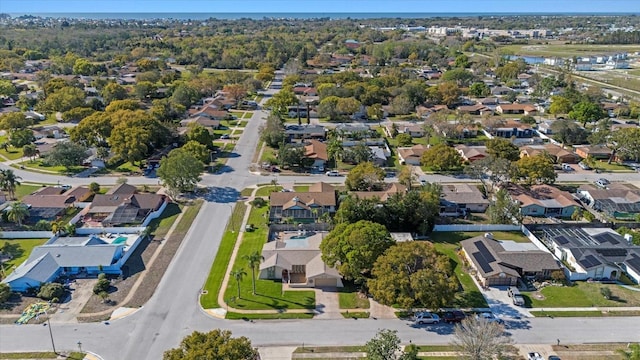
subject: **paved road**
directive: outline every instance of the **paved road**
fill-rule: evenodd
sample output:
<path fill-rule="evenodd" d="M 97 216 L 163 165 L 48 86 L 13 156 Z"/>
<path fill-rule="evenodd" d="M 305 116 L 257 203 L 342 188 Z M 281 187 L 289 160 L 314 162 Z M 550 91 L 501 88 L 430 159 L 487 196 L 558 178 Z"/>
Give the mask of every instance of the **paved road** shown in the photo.
<path fill-rule="evenodd" d="M 215 328 L 231 329 L 236 336 L 247 335 L 255 346 L 314 344 L 319 345 L 363 344 L 381 328 L 395 329 L 404 342 L 432 344 L 448 342 L 453 329 L 446 325 L 415 327 L 409 322 L 398 320 L 349 319 L 323 320 L 258 321 L 254 322 L 228 321 L 208 317 L 199 309 L 198 296 L 217 251 L 224 227 L 241 189 L 257 182 L 269 182 L 274 177 L 249 175 L 247 170 L 251 162 L 259 134 L 258 128 L 266 114 L 261 111 L 256 111 L 236 146 L 238 156 L 230 158 L 226 173 L 204 176 L 203 183 L 211 187 L 211 193 L 153 296 L 141 310 L 128 317 L 114 321 L 108 325 L 101 323 L 52 325 L 57 349 L 76 350 L 78 341 L 82 341 L 82 348 L 102 355 L 105 360 L 134 359 L 160 359 L 166 349 L 177 346 L 181 338 L 195 330 L 206 331 Z M 557 339 L 567 342 L 637 341 L 640 324 L 635 318 L 613 318 L 591 319 L 569 318 L 565 319 L 529 319 L 508 321 L 509 330 L 517 343 L 552 343 Z M 0 325 L 0 352 L 49 350 L 51 346 L 48 329 L 41 325 Z M 78 184 L 98 179 L 105 184 L 114 183 L 116 178 L 73 179 L 16 171 L 25 180 L 50 183 L 60 179 L 61 183 Z M 310 177 L 281 177 L 279 182 L 305 181 Z M 343 179 L 318 175 L 319 179 L 335 182 Z M 130 184 L 142 183 L 143 178 L 130 178 Z M 621 180 L 627 178 L 633 174 L 623 174 Z"/>

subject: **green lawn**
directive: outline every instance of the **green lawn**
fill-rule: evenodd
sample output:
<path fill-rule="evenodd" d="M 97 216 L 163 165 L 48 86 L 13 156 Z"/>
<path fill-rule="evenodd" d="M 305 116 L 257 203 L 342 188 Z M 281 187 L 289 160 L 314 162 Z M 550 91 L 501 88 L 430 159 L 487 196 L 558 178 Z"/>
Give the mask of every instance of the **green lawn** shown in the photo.
<path fill-rule="evenodd" d="M 149 230 L 156 238 L 160 239 L 165 237 L 169 229 L 176 219 L 181 212 L 181 208 L 178 204 L 174 203 L 169 203 L 161 215 L 157 218 L 152 220 L 149 224 Z"/>
<path fill-rule="evenodd" d="M 640 292 L 629 290 L 614 284 L 607 284 L 589 283 L 580 281 L 569 287 L 551 286 L 546 287 L 539 292 L 546 298 L 540 301 L 529 292 L 523 292 L 525 299 L 533 308 L 547 307 L 545 308 L 562 307 L 631 307 L 640 306 Z M 612 295 L 612 299 L 605 299 L 600 292 L 600 288 L 610 288 Z"/>
<path fill-rule="evenodd" d="M 20 200 L 21 199 L 25 196 L 30 194 L 39 189 L 43 187 L 39 185 L 21 184 L 16 187 L 15 194 L 16 198 Z"/>
<path fill-rule="evenodd" d="M 232 215 L 226 228 L 208 277 L 205 284 L 204 289 L 207 292 L 200 297 L 201 306 L 206 309 L 219 307 L 218 300 L 218 296 L 223 279 L 226 273 L 229 260 L 237 239 L 237 235 L 236 231 L 240 228 L 244 214 L 247 206 L 242 201 L 235 204 Z"/>
<path fill-rule="evenodd" d="M 232 269 L 243 269 L 248 273 L 240 283 L 240 298 L 230 303 L 234 308 L 241 309 L 311 309 L 315 308 L 315 291 L 282 291 L 282 285 L 280 281 L 256 279 L 256 295 L 252 295 L 252 280 L 251 271 L 243 257 L 256 251 L 260 253 L 263 245 L 267 241 L 268 228 L 264 216 L 268 211 L 268 207 L 252 208 L 248 223 L 255 226 L 257 230 L 250 232 L 245 232 Z M 231 279 L 225 292 L 225 299 L 231 299 L 237 297 L 237 281 Z"/>
<path fill-rule="evenodd" d="M 53 352 L 23 352 L 21 353 L 0 353 L 0 359 L 19 359 L 23 360 L 28 359 L 58 359 L 58 355 Z M 84 359 L 86 353 L 72 352 L 65 358 L 72 360 L 79 360 Z"/>
<path fill-rule="evenodd" d="M 10 260 L 2 264 L 7 274 L 8 275 L 13 267 L 22 264 L 27 259 L 34 247 L 42 245 L 49 239 L 0 239 L 0 247 L 2 247 L 3 252 L 11 254 L 13 258 Z"/>
<path fill-rule="evenodd" d="M 567 57 L 593 55 L 605 53 L 630 52 L 640 51 L 640 46 L 636 45 L 595 45 L 573 44 L 538 44 L 536 45 L 511 45 L 501 46 L 499 50 L 501 54 L 510 54 L 526 56 L 552 56 Z"/>
<path fill-rule="evenodd" d="M 253 113 L 251 112 L 245 112 L 243 116 L 242 115 L 242 119 L 251 119 L 253 115 Z"/>
<path fill-rule="evenodd" d="M 276 159 L 276 153 L 278 151 L 266 145 L 263 148 L 262 154 L 260 159 L 260 163 L 264 162 L 268 162 Z"/>
<path fill-rule="evenodd" d="M 44 164 L 42 160 L 38 159 L 39 160 L 32 161 L 28 160 L 20 163 L 18 166 L 23 166 L 34 171 L 38 171 L 43 172 L 50 173 L 50 172 L 62 174 L 73 174 L 78 173 L 86 169 L 85 167 L 81 166 L 73 166 L 68 169 L 63 166 L 48 166 Z"/>
<path fill-rule="evenodd" d="M 365 319 L 370 317 L 370 313 L 368 312 L 361 311 L 357 311 L 355 312 L 340 312 L 344 319 L 345 318 L 360 319 L 364 318 Z"/>
<path fill-rule="evenodd" d="M 277 192 L 282 191 L 283 187 L 279 185 L 275 186 L 275 187 L 271 185 L 267 185 L 267 186 L 260 187 L 256 192 L 255 196 L 268 196 L 273 192 Z"/>
<path fill-rule="evenodd" d="M 309 319 L 313 318 L 314 314 L 312 313 L 282 313 L 260 314 L 246 314 L 242 313 L 228 312 L 224 318 L 234 320 L 251 320 L 255 319 L 260 320 L 285 319 Z"/>
<path fill-rule="evenodd" d="M 309 185 L 298 185 L 294 186 L 294 191 L 299 192 L 308 192 L 308 191 L 310 187 Z"/>
<path fill-rule="evenodd" d="M 459 282 L 462 288 L 462 291 L 456 294 L 456 298 L 454 302 L 457 307 L 466 308 L 484 308 L 489 306 L 477 287 L 471 276 L 465 271 L 463 262 L 457 254 L 456 251 L 458 244 L 445 243 L 441 242 L 434 242 L 434 245 L 437 251 L 449 257 L 451 265 L 454 266 L 454 271 Z"/>
<path fill-rule="evenodd" d="M 0 154 L 9 160 L 15 160 L 20 158 L 23 157 L 23 153 L 21 149 L 15 148 L 10 146 L 7 151 L 3 149 L 0 149 Z"/>
<path fill-rule="evenodd" d="M 609 165 L 607 161 L 597 161 L 597 162 L 594 168 L 606 171 L 612 171 L 616 172 L 618 171 L 625 172 L 623 171 L 629 172 L 633 172 L 633 171 L 630 167 L 620 164 L 613 162 Z"/>
<path fill-rule="evenodd" d="M 241 191 L 241 195 L 245 197 L 246 197 L 250 196 L 253 192 L 254 189 L 252 188 L 245 188 Z"/>
<path fill-rule="evenodd" d="M 347 284 L 343 287 L 338 289 L 339 305 L 339 309 L 369 309 L 370 305 L 369 299 L 366 297 L 363 298 L 359 296 L 358 289 L 354 286 Z"/>

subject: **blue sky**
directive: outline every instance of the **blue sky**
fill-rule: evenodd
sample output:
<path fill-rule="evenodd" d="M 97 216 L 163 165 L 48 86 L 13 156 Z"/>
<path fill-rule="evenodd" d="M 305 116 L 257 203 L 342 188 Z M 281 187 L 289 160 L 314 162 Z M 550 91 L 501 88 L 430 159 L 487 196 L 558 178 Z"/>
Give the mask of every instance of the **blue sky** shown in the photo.
<path fill-rule="evenodd" d="M 429 13 L 449 13 L 453 12 L 474 13 L 480 12 L 489 13 L 506 13 L 531 12 L 554 13 L 565 12 L 596 13 L 640 13 L 640 0 L 294 0 L 179 0 L 175 1 L 161 0 L 69 0 L 65 1 L 55 0 L 0 0 L 0 13 L 130 13 L 134 12 L 167 13 L 186 13 L 195 12 L 218 13 L 263 13 L 267 12 L 278 13 L 289 12 L 296 13 L 341 13 L 348 12 L 371 13 L 406 12 Z"/>

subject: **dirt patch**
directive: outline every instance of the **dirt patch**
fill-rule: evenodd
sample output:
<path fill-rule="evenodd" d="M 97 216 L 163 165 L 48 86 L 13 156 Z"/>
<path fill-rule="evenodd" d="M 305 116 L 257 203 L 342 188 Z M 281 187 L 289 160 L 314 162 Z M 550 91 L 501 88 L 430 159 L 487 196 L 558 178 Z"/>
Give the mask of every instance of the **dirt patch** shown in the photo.
<path fill-rule="evenodd" d="M 547 298 L 540 292 L 533 292 L 531 296 L 538 300 L 544 300 Z"/>

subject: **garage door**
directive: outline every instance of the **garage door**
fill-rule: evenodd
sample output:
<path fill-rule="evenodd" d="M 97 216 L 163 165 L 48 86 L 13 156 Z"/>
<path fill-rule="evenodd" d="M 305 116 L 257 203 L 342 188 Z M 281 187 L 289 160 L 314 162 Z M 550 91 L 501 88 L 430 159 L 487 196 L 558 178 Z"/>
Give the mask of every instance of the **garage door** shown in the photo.
<path fill-rule="evenodd" d="M 337 283 L 335 278 L 317 278 L 319 279 L 315 279 L 315 287 L 336 287 Z"/>

